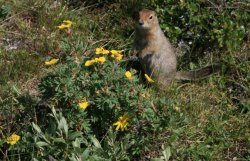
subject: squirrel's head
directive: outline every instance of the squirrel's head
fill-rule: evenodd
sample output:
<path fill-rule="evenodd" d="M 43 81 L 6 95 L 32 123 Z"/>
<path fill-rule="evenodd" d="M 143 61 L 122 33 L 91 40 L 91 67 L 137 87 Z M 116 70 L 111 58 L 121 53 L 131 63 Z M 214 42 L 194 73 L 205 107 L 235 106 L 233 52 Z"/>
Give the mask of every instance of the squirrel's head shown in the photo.
<path fill-rule="evenodd" d="M 139 13 L 138 18 L 136 24 L 137 27 L 144 29 L 149 29 L 156 26 L 157 24 L 158 26 L 158 20 L 155 12 L 151 10 L 146 9 L 142 9 Z"/>

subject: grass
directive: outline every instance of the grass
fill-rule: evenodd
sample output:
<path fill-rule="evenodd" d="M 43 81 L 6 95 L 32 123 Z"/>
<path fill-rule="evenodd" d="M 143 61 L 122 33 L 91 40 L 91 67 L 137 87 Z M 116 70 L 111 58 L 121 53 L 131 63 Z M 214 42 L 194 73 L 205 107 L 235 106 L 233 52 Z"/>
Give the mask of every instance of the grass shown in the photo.
<path fill-rule="evenodd" d="M 87 49 L 87 52 L 101 46 L 108 48 L 125 49 L 128 57 L 132 51 L 133 31 L 133 21 L 130 14 L 122 12 L 121 7 L 118 2 L 110 6 L 106 5 L 94 5 L 90 8 L 83 6 L 76 8 L 70 8 L 64 4 L 51 1 L 38 0 L 38 1 L 11 0 L 7 2 L 0 2 L 1 12 L 5 11 L 8 13 L 0 14 L 2 22 L 0 26 L 0 44 L 2 47 L 0 49 L 0 114 L 5 117 L 0 117 L 0 139 L 5 138 L 15 132 L 21 132 L 23 128 L 29 128 L 31 122 L 27 121 L 21 124 L 16 119 L 15 114 L 26 112 L 24 107 L 17 106 L 17 97 L 21 95 L 31 97 L 31 100 L 39 95 L 37 87 L 41 77 L 54 70 L 45 66 L 44 61 L 49 58 L 56 57 L 60 58 L 62 64 L 65 60 L 66 55 L 73 55 L 77 61 Z M 196 82 L 180 83 L 175 83 L 170 90 L 163 92 L 158 92 L 153 88 L 149 88 L 148 91 L 151 95 L 152 103 L 156 102 L 157 98 L 164 95 L 173 102 L 169 105 L 164 105 L 172 114 L 169 118 L 169 124 L 165 131 L 160 134 L 158 138 L 150 138 L 154 143 L 149 152 L 142 153 L 136 160 L 145 160 L 148 158 L 161 157 L 162 153 L 161 145 L 171 146 L 171 151 L 172 159 L 177 160 L 250 160 L 250 131 L 249 123 L 250 119 L 249 88 L 249 72 L 250 66 L 249 61 L 238 63 L 236 59 L 232 56 L 226 56 L 224 60 L 224 65 L 225 69 L 220 75 L 216 75 L 204 80 Z M 55 28 L 65 19 L 71 20 L 76 24 L 73 24 L 72 31 L 66 33 Z M 242 45 L 243 53 L 250 49 L 249 40 L 245 40 Z M 34 119 L 35 115 L 26 115 L 27 120 Z M 180 112 L 176 112 L 174 107 L 180 107 Z M 3 9 L 3 6 L 9 6 L 11 10 Z M 200 58 L 201 64 L 208 60 Z M 3 151 L 7 148 L 0 146 Z M 226 52 L 220 55 L 226 55 L 229 53 Z M 6 155 L 6 150 L 1 152 Z M 31 104 L 30 109 L 35 106 Z M 232 53 L 232 55 L 237 55 L 237 53 Z"/>

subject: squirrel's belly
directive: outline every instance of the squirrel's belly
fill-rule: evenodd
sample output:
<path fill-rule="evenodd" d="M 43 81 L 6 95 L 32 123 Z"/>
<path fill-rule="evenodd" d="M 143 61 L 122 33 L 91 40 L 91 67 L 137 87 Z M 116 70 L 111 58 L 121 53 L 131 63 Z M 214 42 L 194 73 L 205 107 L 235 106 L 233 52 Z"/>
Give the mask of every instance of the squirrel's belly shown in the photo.
<path fill-rule="evenodd" d="M 144 72 L 154 78 L 157 78 L 157 76 L 161 70 L 161 66 L 162 66 L 159 59 L 160 59 L 156 54 L 150 53 L 149 54 L 145 54 L 143 57 L 139 57 L 140 62 L 143 68 Z"/>
<path fill-rule="evenodd" d="M 146 54 L 142 56 L 144 57 L 139 57 L 139 59 L 145 73 L 149 75 L 155 80 L 161 83 L 166 82 L 171 82 L 172 79 L 173 81 L 176 71 L 176 60 L 172 57 L 163 56 L 162 54 L 148 53 L 150 54 Z"/>

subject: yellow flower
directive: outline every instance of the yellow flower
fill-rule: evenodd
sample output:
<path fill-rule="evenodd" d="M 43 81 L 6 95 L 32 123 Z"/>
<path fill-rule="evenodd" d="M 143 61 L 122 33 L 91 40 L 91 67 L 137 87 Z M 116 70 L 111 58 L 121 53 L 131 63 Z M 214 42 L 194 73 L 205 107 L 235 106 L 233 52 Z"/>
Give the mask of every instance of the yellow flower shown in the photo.
<path fill-rule="evenodd" d="M 126 114 L 122 115 L 124 116 L 119 117 L 118 121 L 112 125 L 116 126 L 116 130 L 117 132 L 120 128 L 121 130 L 122 131 L 127 130 L 128 122 L 128 118 Z"/>
<path fill-rule="evenodd" d="M 115 54 L 117 55 L 112 54 L 111 57 L 117 60 L 121 60 L 123 56 L 122 54 Z"/>
<path fill-rule="evenodd" d="M 64 20 L 63 23 L 64 24 L 62 24 L 56 27 L 60 28 L 58 29 L 70 28 L 72 26 L 73 22 L 69 20 Z"/>
<path fill-rule="evenodd" d="M 85 66 L 89 66 L 93 65 L 96 61 L 94 60 L 88 60 L 85 62 Z"/>
<path fill-rule="evenodd" d="M 95 61 L 101 64 L 103 64 L 106 60 L 106 58 L 104 57 L 98 57 L 100 58 L 95 58 Z"/>
<path fill-rule="evenodd" d="M 79 106 L 80 108 L 85 110 L 90 104 L 89 102 L 82 100 L 79 102 Z"/>
<path fill-rule="evenodd" d="M 146 79 L 149 83 L 153 83 L 155 81 L 153 80 L 146 74 L 144 74 L 144 75 Z"/>
<path fill-rule="evenodd" d="M 45 61 L 45 64 L 48 65 L 52 65 L 56 64 L 59 60 L 60 59 L 52 59 L 49 61 Z"/>
<path fill-rule="evenodd" d="M 56 27 L 60 28 L 58 29 L 70 28 L 72 26 L 69 24 L 62 24 Z"/>
<path fill-rule="evenodd" d="M 91 59 L 93 60 L 88 60 L 85 62 L 85 66 L 90 66 L 94 64 L 94 63 L 98 63 L 103 64 L 106 60 L 106 58 L 104 57 L 98 57 L 100 58 Z"/>
<path fill-rule="evenodd" d="M 116 54 L 121 54 L 121 53 L 125 51 L 123 50 L 111 50 L 111 52 L 110 50 L 111 54 L 118 55 Z"/>
<path fill-rule="evenodd" d="M 125 74 L 125 76 L 129 79 L 127 80 L 132 80 L 132 75 L 130 71 L 126 71 Z"/>
<path fill-rule="evenodd" d="M 112 53 L 111 57 L 117 60 L 121 60 L 123 56 L 121 53 L 125 50 L 111 50 L 111 55 Z"/>
<path fill-rule="evenodd" d="M 96 54 L 109 54 L 109 50 L 107 50 L 103 48 L 96 48 Z"/>
<path fill-rule="evenodd" d="M 14 133 L 9 137 L 7 139 L 7 143 L 13 145 L 17 143 L 20 139 L 21 137 L 17 135 Z"/>

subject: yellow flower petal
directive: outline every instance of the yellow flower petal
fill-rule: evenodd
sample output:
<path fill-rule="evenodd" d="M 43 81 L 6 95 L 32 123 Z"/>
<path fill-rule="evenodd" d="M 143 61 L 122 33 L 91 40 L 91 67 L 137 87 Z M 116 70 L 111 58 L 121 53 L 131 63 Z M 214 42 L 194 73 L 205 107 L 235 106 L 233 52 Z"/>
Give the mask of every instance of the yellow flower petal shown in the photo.
<path fill-rule="evenodd" d="M 104 57 L 98 57 L 100 58 L 95 58 L 95 61 L 101 64 L 103 64 L 106 60 L 106 58 Z"/>
<path fill-rule="evenodd" d="M 118 125 L 119 123 L 120 122 L 116 122 L 112 125 Z"/>
<path fill-rule="evenodd" d="M 112 54 L 111 57 L 117 60 L 121 60 L 123 56 L 122 54 Z"/>
<path fill-rule="evenodd" d="M 93 60 L 88 60 L 85 62 L 85 66 L 87 66 L 87 67 L 92 65 L 97 61 Z"/>
<path fill-rule="evenodd" d="M 119 129 L 120 127 L 121 129 L 121 124 L 119 124 L 121 123 L 117 124 L 117 126 L 115 130 L 118 131 Z"/>
<path fill-rule="evenodd" d="M 70 28 L 71 26 L 71 24 L 62 24 L 56 27 L 60 28 L 58 29 Z"/>
<path fill-rule="evenodd" d="M 66 28 L 66 25 L 63 24 L 58 26 L 56 27 L 60 29 Z"/>
<path fill-rule="evenodd" d="M 69 20 L 65 20 L 62 22 L 64 23 L 56 27 L 60 29 L 69 28 L 72 26 L 73 22 Z"/>
<path fill-rule="evenodd" d="M 103 48 L 96 48 L 96 54 L 101 54 L 103 50 Z"/>
<path fill-rule="evenodd" d="M 82 99 L 79 103 L 79 106 L 80 108 L 85 110 L 90 104 L 90 103 L 83 100 Z"/>
<path fill-rule="evenodd" d="M 112 50 L 110 51 L 112 55 L 110 56 L 113 58 L 117 60 L 121 60 L 123 56 L 121 53 L 125 51 L 123 50 Z"/>
<path fill-rule="evenodd" d="M 126 71 L 125 74 L 125 76 L 129 79 L 127 80 L 132 80 L 132 75 L 130 71 Z"/>
<path fill-rule="evenodd" d="M 52 59 L 49 61 L 45 61 L 45 64 L 48 65 L 52 65 L 56 64 L 59 60 L 60 59 Z"/>
<path fill-rule="evenodd" d="M 111 50 L 111 52 L 110 50 L 111 54 L 118 55 L 116 54 L 121 54 L 121 53 L 125 51 L 123 50 Z"/>
<path fill-rule="evenodd" d="M 67 24 L 71 24 L 72 26 L 73 22 L 69 20 L 64 20 L 63 22 Z"/>
<path fill-rule="evenodd" d="M 13 134 L 9 137 L 7 138 L 6 142 L 9 144 L 13 145 L 17 143 L 20 139 L 21 138 L 18 134 L 17 136 L 15 133 Z"/>
<path fill-rule="evenodd" d="M 121 129 L 123 130 L 121 131 L 127 130 L 128 123 L 125 123 Z"/>
<path fill-rule="evenodd" d="M 153 80 L 146 74 L 144 74 L 144 75 L 146 79 L 149 83 L 153 83 L 155 81 Z"/>
<path fill-rule="evenodd" d="M 96 54 L 109 54 L 109 50 L 107 50 L 103 48 L 96 48 Z"/>

